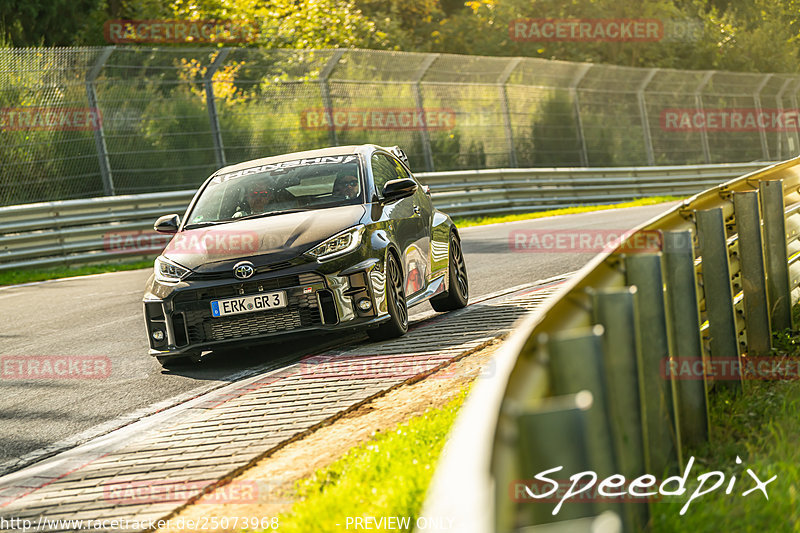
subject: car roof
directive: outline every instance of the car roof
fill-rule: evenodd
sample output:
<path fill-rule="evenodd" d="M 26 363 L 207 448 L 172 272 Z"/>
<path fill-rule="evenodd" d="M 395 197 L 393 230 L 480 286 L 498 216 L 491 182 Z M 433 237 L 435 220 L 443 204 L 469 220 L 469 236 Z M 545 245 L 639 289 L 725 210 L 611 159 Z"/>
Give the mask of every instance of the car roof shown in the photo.
<path fill-rule="evenodd" d="M 232 165 L 224 167 L 213 173 L 218 174 L 233 172 L 256 166 L 267 164 L 271 164 L 300 159 L 330 156 L 336 156 L 354 154 L 366 155 L 375 150 L 382 150 L 386 151 L 386 148 L 371 144 L 366 144 L 362 145 L 352 145 L 332 147 L 284 154 L 246 161 Z"/>

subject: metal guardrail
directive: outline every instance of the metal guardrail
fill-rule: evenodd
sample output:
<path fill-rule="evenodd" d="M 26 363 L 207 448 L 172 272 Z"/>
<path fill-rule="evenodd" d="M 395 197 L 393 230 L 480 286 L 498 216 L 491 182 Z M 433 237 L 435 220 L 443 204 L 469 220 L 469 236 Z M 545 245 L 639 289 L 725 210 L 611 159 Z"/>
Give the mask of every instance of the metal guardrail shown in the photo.
<path fill-rule="evenodd" d="M 763 162 L 719 165 L 649 167 L 505 169 L 428 173 L 417 173 L 418 178 L 430 186 L 436 205 L 453 216 L 481 215 L 536 211 L 583 204 L 603 204 L 656 195 L 689 195 L 724 180 L 761 167 Z M 40 203 L 0 208 L 0 270 L 95 262 L 125 261 L 154 257 L 159 250 L 147 250 L 140 246 L 125 246 L 121 240 L 142 237 L 142 242 L 155 235 L 152 229 L 153 222 L 159 215 L 175 212 L 183 213 L 195 191 L 191 190 Z"/>
<path fill-rule="evenodd" d="M 643 225 L 611 251 L 600 254 L 571 278 L 550 301 L 521 323 L 495 359 L 495 375 L 477 382 L 450 436 L 434 478 L 422 516 L 452 516 L 451 530 L 466 532 L 557 531 L 640 531 L 648 521 L 649 504 L 587 499 L 564 507 L 553 517 L 554 504 L 518 496 L 516 490 L 530 482 L 535 474 L 561 465 L 560 478 L 592 469 L 600 480 L 621 473 L 628 481 L 648 473 L 659 479 L 684 471 L 689 451 L 707 440 L 710 432 L 707 404 L 708 392 L 719 386 L 742 388 L 741 375 L 732 380 L 713 379 L 710 363 L 730 361 L 740 364 L 771 353 L 771 332 L 793 327 L 790 308 L 800 297 L 800 159 L 796 158 L 710 188 Z M 702 362 L 695 379 L 682 379 L 664 369 L 680 357 Z M 659 232 L 661 249 L 636 254 L 632 242 L 644 232 Z"/>

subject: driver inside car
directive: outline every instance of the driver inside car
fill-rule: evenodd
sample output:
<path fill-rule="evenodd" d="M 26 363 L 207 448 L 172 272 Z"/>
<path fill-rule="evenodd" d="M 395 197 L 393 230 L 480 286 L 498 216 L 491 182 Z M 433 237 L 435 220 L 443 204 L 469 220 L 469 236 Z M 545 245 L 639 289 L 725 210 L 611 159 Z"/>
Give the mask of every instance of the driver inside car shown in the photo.
<path fill-rule="evenodd" d="M 359 197 L 359 180 L 353 173 L 341 173 L 338 174 L 333 186 L 332 195 L 335 197 L 346 199 L 353 199 Z"/>
<path fill-rule="evenodd" d="M 240 206 L 234 214 L 232 218 L 238 218 L 245 216 L 260 214 L 270 211 L 270 205 L 275 202 L 275 193 L 272 189 L 265 187 L 256 187 L 248 192 L 246 198 L 246 205 Z"/>

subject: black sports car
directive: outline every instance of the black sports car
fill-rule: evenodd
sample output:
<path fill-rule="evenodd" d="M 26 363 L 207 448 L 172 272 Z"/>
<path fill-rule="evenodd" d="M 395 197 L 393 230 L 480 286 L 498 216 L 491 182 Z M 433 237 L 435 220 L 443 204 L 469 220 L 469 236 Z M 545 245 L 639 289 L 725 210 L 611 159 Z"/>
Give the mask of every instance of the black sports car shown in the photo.
<path fill-rule="evenodd" d="M 202 352 L 237 342 L 251 343 L 277 334 L 361 327 L 375 340 L 402 336 L 408 329 L 408 307 L 428 300 L 437 312 L 465 307 L 468 297 L 468 280 L 458 232 L 449 216 L 433 207 L 429 192 L 411 173 L 401 149 L 367 145 L 340 147 L 268 157 L 222 168 L 209 177 L 193 198 L 182 221 L 178 214 L 160 217 L 154 227 L 158 232 L 176 234 L 155 262 L 155 271 L 148 281 L 143 301 L 150 351 L 164 365 L 197 360 Z"/>

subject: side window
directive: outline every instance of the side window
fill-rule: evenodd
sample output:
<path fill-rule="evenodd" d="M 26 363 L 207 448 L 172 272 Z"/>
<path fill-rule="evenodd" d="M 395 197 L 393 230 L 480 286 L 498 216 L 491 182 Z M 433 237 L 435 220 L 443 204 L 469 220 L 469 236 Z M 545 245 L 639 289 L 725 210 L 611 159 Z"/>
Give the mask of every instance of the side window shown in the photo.
<path fill-rule="evenodd" d="M 386 182 L 402 177 L 406 177 L 405 174 L 399 175 L 395 164 L 390 158 L 383 154 L 377 153 L 372 155 L 372 167 L 374 183 L 376 189 L 379 197 L 382 197 L 382 191 Z"/>

